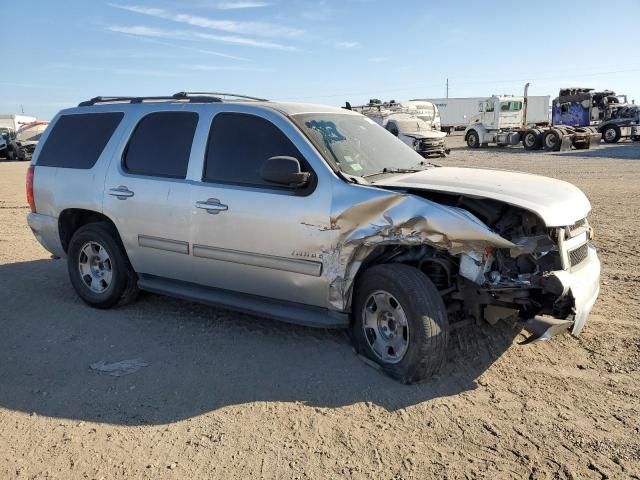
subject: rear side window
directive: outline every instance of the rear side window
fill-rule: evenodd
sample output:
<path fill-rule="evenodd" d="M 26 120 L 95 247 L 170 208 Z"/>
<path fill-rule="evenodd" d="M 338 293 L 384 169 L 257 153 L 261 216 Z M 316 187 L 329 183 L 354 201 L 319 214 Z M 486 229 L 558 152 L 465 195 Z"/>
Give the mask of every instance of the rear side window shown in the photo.
<path fill-rule="evenodd" d="M 37 162 L 38 166 L 47 166 L 64 168 L 89 169 L 94 166 L 112 135 L 122 119 L 124 114 L 120 112 L 110 112 L 108 113 L 92 113 L 61 116 L 53 127 L 44 145 Z"/>
<path fill-rule="evenodd" d="M 215 116 L 209 138 L 203 180 L 213 182 L 239 184 L 279 188 L 261 178 L 259 174 L 260 168 L 267 159 L 274 156 L 292 156 L 299 160 L 303 171 L 308 169 L 302 156 L 297 149 L 284 133 L 270 121 L 253 115 L 233 113 L 220 113 Z"/>
<path fill-rule="evenodd" d="M 130 139 L 124 154 L 123 163 L 125 170 L 131 173 L 143 175 L 185 179 L 193 140 L 198 120 L 197 112 L 175 112 L 158 112 L 147 115 L 139 122 Z"/>

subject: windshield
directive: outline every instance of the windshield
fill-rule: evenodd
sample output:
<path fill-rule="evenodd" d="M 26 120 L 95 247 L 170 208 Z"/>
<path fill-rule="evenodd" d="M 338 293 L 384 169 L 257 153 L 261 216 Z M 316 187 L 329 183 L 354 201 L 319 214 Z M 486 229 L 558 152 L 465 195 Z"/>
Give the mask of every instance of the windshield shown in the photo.
<path fill-rule="evenodd" d="M 387 171 L 422 168 L 421 164 L 424 159 L 418 153 L 388 132 L 372 120 L 360 115 L 342 114 L 319 114 L 298 114 L 291 117 L 301 130 L 305 133 L 327 161 L 337 165 L 340 170 L 348 174 L 358 176 L 368 176 Z"/>

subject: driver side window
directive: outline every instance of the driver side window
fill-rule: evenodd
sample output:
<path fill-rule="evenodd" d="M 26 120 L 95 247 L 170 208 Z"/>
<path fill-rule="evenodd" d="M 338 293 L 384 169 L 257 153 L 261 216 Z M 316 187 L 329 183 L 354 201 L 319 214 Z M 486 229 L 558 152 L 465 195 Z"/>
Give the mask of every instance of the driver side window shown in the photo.
<path fill-rule="evenodd" d="M 260 174 L 260 169 L 267 159 L 277 156 L 286 156 L 293 157 L 299 160 L 302 171 L 310 171 L 308 165 L 301 154 L 291 141 L 281 130 L 268 120 L 251 114 L 231 113 L 219 113 L 214 118 L 209 135 L 203 175 L 203 180 L 207 182 L 233 184 L 274 188 L 289 188 L 275 185 L 262 178 Z"/>
<path fill-rule="evenodd" d="M 494 105 L 492 101 L 489 101 L 485 102 L 485 112 L 494 112 Z"/>

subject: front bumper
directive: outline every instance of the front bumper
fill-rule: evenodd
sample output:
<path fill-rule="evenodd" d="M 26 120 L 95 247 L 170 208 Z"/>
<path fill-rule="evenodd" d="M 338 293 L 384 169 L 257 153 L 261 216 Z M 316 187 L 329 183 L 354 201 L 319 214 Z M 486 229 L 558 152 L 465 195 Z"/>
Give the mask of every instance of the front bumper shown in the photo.
<path fill-rule="evenodd" d="M 600 279 L 601 265 L 594 247 L 588 243 L 588 249 L 587 258 L 578 265 L 567 270 L 555 271 L 550 274 L 556 277 L 561 283 L 564 289 L 561 296 L 570 295 L 574 298 L 575 312 L 573 327 L 571 331 L 573 335 L 578 336 L 586 324 L 589 315 L 594 305 L 600 290 Z"/>
<path fill-rule="evenodd" d="M 33 233 L 36 238 L 43 247 L 55 256 L 62 257 L 66 256 L 63 248 L 61 244 L 58 228 L 58 219 L 54 217 L 47 215 L 35 213 L 29 213 L 27 217 L 27 222 Z"/>
<path fill-rule="evenodd" d="M 415 146 L 417 152 L 424 157 L 432 155 L 442 155 L 449 154 L 450 150 L 446 146 L 444 141 L 436 141 L 427 143 L 423 142 Z"/>

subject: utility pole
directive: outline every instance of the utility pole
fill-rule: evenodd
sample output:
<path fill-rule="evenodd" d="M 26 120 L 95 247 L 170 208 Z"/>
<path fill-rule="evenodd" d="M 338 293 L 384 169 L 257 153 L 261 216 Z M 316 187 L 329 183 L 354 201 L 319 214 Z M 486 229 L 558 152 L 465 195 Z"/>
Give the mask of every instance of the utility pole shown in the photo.
<path fill-rule="evenodd" d="M 22 114 L 24 114 L 24 109 L 22 103 L 20 106 Z"/>
<path fill-rule="evenodd" d="M 446 82 L 446 97 L 448 100 L 449 94 L 449 82 L 447 77 Z"/>

